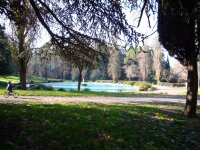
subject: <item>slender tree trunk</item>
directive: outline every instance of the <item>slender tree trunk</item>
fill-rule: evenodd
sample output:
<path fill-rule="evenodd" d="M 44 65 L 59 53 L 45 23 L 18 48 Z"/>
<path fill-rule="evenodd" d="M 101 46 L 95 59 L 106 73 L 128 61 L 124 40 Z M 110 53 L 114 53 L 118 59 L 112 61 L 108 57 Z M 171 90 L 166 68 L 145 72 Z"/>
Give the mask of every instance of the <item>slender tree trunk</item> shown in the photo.
<path fill-rule="evenodd" d="M 47 65 L 45 66 L 44 75 L 45 81 L 49 80 L 48 79 L 47 76 L 48 78 L 48 70 Z"/>
<path fill-rule="evenodd" d="M 184 110 L 184 114 L 189 117 L 196 117 L 196 109 L 197 101 L 198 85 L 198 80 L 197 63 L 197 57 L 193 58 L 188 62 L 187 68 L 188 70 L 187 89 L 186 102 Z"/>
<path fill-rule="evenodd" d="M 80 91 L 81 82 L 82 78 L 82 69 L 79 68 L 79 72 L 78 81 L 78 91 Z"/>
<path fill-rule="evenodd" d="M 62 82 L 64 82 L 64 71 L 62 71 Z"/>
<path fill-rule="evenodd" d="M 113 77 L 113 82 L 116 83 L 118 83 L 118 77 L 116 76 Z"/>

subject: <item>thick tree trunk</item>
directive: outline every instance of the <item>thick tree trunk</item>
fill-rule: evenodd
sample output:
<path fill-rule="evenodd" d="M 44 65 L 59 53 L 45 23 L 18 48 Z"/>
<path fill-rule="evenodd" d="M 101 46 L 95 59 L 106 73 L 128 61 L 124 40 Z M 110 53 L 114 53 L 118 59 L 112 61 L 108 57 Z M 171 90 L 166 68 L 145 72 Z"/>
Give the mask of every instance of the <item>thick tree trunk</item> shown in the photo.
<path fill-rule="evenodd" d="M 196 117 L 196 109 L 197 101 L 198 85 L 198 80 L 197 63 L 197 57 L 190 60 L 192 61 L 189 61 L 187 67 L 188 71 L 187 88 L 186 102 L 184 110 L 184 114 L 189 117 Z"/>
<path fill-rule="evenodd" d="M 22 90 L 26 90 L 27 89 L 26 86 L 26 77 L 27 63 L 26 58 L 27 60 L 26 55 L 25 57 L 23 53 L 25 52 L 24 45 L 24 41 L 25 37 L 24 35 L 25 27 L 23 26 L 19 26 L 17 32 L 18 30 L 18 32 L 19 48 L 18 46 L 19 50 L 19 53 L 20 57 L 18 61 L 19 65 L 20 82 L 21 88 Z"/>
<path fill-rule="evenodd" d="M 79 68 L 79 72 L 78 81 L 78 91 L 80 91 L 81 82 L 82 78 L 82 69 Z"/>
<path fill-rule="evenodd" d="M 22 90 L 26 90 L 27 89 L 26 86 L 26 66 L 25 62 L 21 57 L 20 64 L 19 74 L 20 76 L 20 82 L 21 88 Z"/>

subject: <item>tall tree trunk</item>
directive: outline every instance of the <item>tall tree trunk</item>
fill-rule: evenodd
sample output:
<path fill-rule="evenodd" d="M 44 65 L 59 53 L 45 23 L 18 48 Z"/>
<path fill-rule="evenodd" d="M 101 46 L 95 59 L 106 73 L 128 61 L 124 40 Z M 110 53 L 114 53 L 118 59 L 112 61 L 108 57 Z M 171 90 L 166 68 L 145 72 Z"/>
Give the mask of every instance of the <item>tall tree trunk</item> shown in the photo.
<path fill-rule="evenodd" d="M 20 60 L 20 71 L 19 69 L 20 81 L 21 89 L 24 90 L 28 89 L 26 87 L 26 65 L 24 61 L 22 60 Z"/>
<path fill-rule="evenodd" d="M 118 83 L 118 77 L 114 75 L 113 80 L 114 83 Z"/>
<path fill-rule="evenodd" d="M 44 72 L 44 77 L 46 82 L 48 80 L 47 76 L 48 78 L 48 71 L 47 64 L 46 64 Z"/>
<path fill-rule="evenodd" d="M 187 85 L 187 89 L 186 102 L 184 110 L 184 114 L 189 117 L 196 117 L 196 109 L 197 101 L 198 85 L 198 80 L 197 63 L 197 57 L 194 56 L 188 63 L 187 67 L 188 71 Z"/>
<path fill-rule="evenodd" d="M 20 82 L 21 88 L 22 90 L 26 90 L 27 89 L 26 86 L 26 77 L 27 63 L 26 59 L 27 59 L 24 53 L 25 51 L 24 47 L 24 43 L 25 35 L 24 37 L 25 27 L 23 25 L 21 26 L 19 26 L 17 30 L 18 32 L 19 48 L 18 46 L 19 50 L 19 54 L 20 56 L 18 62 L 19 60 L 19 66 Z"/>
<path fill-rule="evenodd" d="M 80 91 L 81 82 L 82 78 L 82 69 L 80 68 L 78 68 L 79 70 L 78 83 L 78 91 Z"/>

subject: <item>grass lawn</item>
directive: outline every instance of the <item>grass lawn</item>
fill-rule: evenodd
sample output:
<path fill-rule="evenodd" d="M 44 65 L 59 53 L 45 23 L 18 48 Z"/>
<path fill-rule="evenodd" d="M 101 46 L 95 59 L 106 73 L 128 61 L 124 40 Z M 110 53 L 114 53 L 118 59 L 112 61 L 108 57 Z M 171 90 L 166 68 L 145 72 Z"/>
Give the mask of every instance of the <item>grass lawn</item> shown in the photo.
<path fill-rule="evenodd" d="M 59 97 L 65 96 L 69 97 L 78 96 L 103 96 L 120 97 L 134 97 L 139 96 L 137 97 L 146 96 L 150 96 L 163 95 L 161 94 L 153 94 L 147 93 L 147 94 L 136 92 L 113 92 L 115 93 L 109 92 L 103 92 L 85 91 L 59 91 L 53 90 L 55 91 L 41 90 L 25 90 L 27 91 L 21 90 L 16 90 L 16 92 L 18 92 L 20 96 L 61 96 Z M 5 88 L 0 88 L 0 95 L 4 95 L 2 94 L 6 91 Z"/>
<path fill-rule="evenodd" d="M 148 150 L 165 149 L 190 149 L 194 150 L 200 149 L 200 119 L 191 119 L 187 118 L 183 115 L 181 110 L 184 106 L 180 105 L 111 105 L 89 104 L 72 104 L 58 105 L 33 104 L 29 103 L 23 104 L 6 104 L 0 103 L 0 149 L 70 149 L 144 149 Z M 199 108 L 198 106 L 198 113 L 200 113 Z"/>
<path fill-rule="evenodd" d="M 4 82 L 7 83 L 8 81 L 12 81 L 12 83 L 19 83 L 19 79 L 20 80 L 18 76 L 0 76 L 0 82 Z M 29 82 L 31 80 L 35 82 L 45 82 L 46 81 L 45 78 L 41 77 L 32 76 L 28 76 L 27 78 L 27 82 Z M 61 79 L 56 79 L 48 78 L 48 80 L 55 80 L 56 81 Z"/>
<path fill-rule="evenodd" d="M 8 81 L 12 81 L 12 83 L 19 83 L 19 77 L 15 76 L 0 76 L 0 82 L 4 82 L 7 83 Z"/>

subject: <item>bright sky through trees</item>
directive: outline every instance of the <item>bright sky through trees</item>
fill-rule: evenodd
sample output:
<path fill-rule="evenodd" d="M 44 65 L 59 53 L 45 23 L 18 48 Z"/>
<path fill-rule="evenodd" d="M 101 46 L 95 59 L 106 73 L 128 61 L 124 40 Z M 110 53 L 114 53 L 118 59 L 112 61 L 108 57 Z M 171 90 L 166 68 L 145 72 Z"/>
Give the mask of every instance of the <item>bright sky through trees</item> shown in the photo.
<path fill-rule="evenodd" d="M 157 14 L 151 14 L 150 21 L 151 28 L 149 25 L 147 17 L 144 14 L 141 20 L 140 26 L 138 28 L 138 22 L 140 14 L 140 10 L 136 10 L 130 13 L 127 9 L 125 12 L 127 15 L 127 19 L 130 24 L 135 26 L 136 30 L 137 31 L 145 35 L 146 36 L 150 36 L 145 40 L 144 40 L 144 44 L 145 44 L 152 46 L 154 43 L 155 38 L 158 37 L 158 32 L 154 32 L 157 30 Z M 167 51 L 166 50 L 164 51 L 165 57 L 166 60 L 168 55 L 169 57 L 170 65 L 174 66 L 173 65 L 178 61 L 172 57 L 169 56 Z M 140 46 L 144 45 L 143 44 L 142 42 L 140 42 Z"/>
<path fill-rule="evenodd" d="M 129 23 L 135 27 L 136 31 L 137 31 L 145 35 L 145 36 L 149 36 L 145 41 L 144 40 L 144 44 L 146 44 L 151 46 L 153 43 L 153 41 L 158 34 L 159 33 L 155 32 L 157 29 L 157 15 L 155 14 L 156 15 L 151 14 L 150 21 L 151 25 L 151 29 L 149 26 L 148 20 L 146 16 L 144 14 L 143 16 L 139 27 L 137 27 L 139 19 L 140 13 L 140 11 L 139 10 L 135 10 L 131 12 L 128 9 L 123 12 L 127 15 L 128 24 Z M 37 38 L 36 45 L 35 43 L 36 48 L 40 47 L 47 42 L 51 41 L 50 40 L 50 37 L 46 30 L 42 27 L 41 26 L 42 31 L 41 32 L 40 37 Z M 12 34 L 10 24 L 9 22 L 4 19 L 6 18 L 1 18 L 0 20 L 0 24 L 5 24 L 6 26 L 6 31 L 8 34 Z M 171 57 L 169 57 L 170 63 L 172 65 L 176 62 L 178 61 Z M 165 52 L 165 56 L 167 57 L 168 56 L 168 52 Z M 143 44 L 142 42 L 140 42 L 140 46 L 144 45 Z M 123 43 L 118 42 L 121 44 Z M 152 35 L 150 36 L 148 35 Z M 152 34 L 153 33 L 155 34 Z"/>

